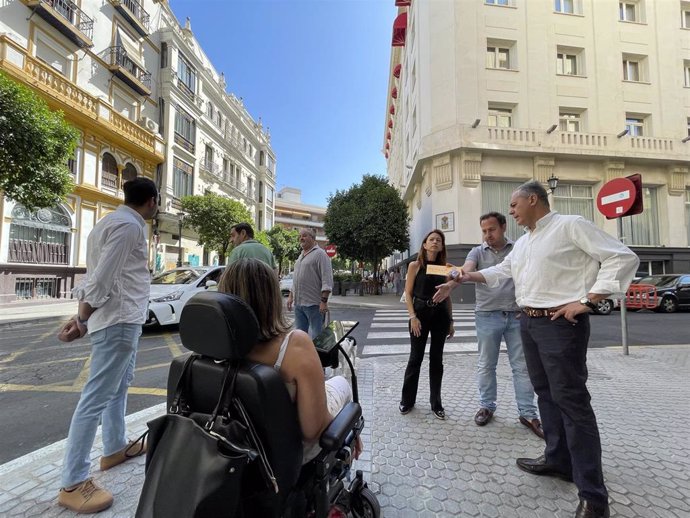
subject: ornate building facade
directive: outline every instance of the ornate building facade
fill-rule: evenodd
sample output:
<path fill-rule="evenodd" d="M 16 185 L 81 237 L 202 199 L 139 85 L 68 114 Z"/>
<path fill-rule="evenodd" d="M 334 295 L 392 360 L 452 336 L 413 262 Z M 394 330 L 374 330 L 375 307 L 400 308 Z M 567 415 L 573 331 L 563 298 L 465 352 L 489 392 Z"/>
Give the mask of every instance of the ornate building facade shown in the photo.
<path fill-rule="evenodd" d="M 81 0 L 22 0 L 4 4 L 0 21 L 0 70 L 8 76 L 30 87 L 48 102 L 51 108 L 63 111 L 67 120 L 80 131 L 80 142 L 69 165 L 76 187 L 64 204 L 31 212 L 7 199 L 0 200 L 0 211 L 3 217 L 0 227 L 0 302 L 29 298 L 56 298 L 68 295 L 76 279 L 84 272 L 87 236 L 99 219 L 116 208 L 123 200 L 122 183 L 136 176 L 155 178 L 157 169 L 164 159 L 165 146 L 154 122 L 157 113 L 159 45 L 155 33 L 161 6 L 152 0 Z"/>

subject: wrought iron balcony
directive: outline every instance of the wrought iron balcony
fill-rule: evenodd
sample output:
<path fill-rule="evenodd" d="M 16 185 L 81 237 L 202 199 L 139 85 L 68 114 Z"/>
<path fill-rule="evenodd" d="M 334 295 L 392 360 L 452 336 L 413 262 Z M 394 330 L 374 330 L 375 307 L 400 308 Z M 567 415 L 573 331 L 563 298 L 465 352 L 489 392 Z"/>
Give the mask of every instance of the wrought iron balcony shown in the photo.
<path fill-rule="evenodd" d="M 107 49 L 106 53 L 109 58 L 109 70 L 139 94 L 147 96 L 151 95 L 151 74 L 145 70 L 130 56 L 122 46 L 114 46 Z"/>
<path fill-rule="evenodd" d="M 150 20 L 150 16 L 144 9 L 141 3 L 136 0 L 108 0 L 115 8 L 132 26 L 141 36 L 147 36 L 150 31 L 149 24 Z"/>
<path fill-rule="evenodd" d="M 21 0 L 25 5 L 31 9 L 73 42 L 81 48 L 93 47 L 93 19 L 88 16 L 79 8 L 77 4 L 70 0 Z"/>
<path fill-rule="evenodd" d="M 211 160 L 205 159 L 201 162 L 201 171 L 205 171 L 216 176 L 222 177 L 220 166 L 216 163 Z"/>

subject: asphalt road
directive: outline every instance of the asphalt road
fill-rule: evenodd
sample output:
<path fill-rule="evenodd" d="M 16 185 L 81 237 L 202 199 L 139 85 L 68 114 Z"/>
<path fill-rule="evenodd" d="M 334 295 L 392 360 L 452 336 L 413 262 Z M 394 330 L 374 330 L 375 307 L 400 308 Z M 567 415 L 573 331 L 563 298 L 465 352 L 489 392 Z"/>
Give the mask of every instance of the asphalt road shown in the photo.
<path fill-rule="evenodd" d="M 66 437 L 71 416 L 88 373 L 89 340 L 85 339 L 68 344 L 60 343 L 56 337 L 58 324 L 53 321 L 0 329 L 0 408 L 2 412 L 0 431 L 3 447 L 0 451 L 0 464 L 21 456 Z M 172 358 L 187 351 L 181 344 L 177 327 L 145 331 L 141 339 L 134 382 L 129 392 L 128 414 L 164 402 L 168 367 Z M 630 345 L 657 345 L 690 343 L 690 312 L 668 315 L 645 312 L 629 313 Z M 593 316 L 590 346 L 596 347 L 620 345 L 620 315 L 616 312 L 608 316 Z M 332 308 L 332 319 L 357 320 L 361 323 L 352 335 L 357 339 L 359 352 L 366 343 L 375 308 Z M 401 309 L 400 304 L 393 309 Z M 378 361 L 386 361 L 384 356 Z"/>

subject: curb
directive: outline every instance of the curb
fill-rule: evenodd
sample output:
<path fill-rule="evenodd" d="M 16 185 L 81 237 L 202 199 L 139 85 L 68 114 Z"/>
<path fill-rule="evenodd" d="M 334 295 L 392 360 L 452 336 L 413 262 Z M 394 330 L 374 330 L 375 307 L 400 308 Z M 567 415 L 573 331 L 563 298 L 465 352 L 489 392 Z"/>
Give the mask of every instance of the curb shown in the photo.
<path fill-rule="evenodd" d="M 0 321 L 0 329 L 19 329 L 29 327 L 38 324 L 60 324 L 68 319 L 67 315 L 62 316 L 46 315 L 47 316 L 14 320 Z"/>

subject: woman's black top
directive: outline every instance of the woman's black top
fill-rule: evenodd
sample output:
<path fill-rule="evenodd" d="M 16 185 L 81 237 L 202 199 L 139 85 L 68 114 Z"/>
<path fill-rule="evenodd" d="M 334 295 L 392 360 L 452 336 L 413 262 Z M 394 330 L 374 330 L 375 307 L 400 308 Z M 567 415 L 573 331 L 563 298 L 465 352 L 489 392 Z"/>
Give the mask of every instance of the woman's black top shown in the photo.
<path fill-rule="evenodd" d="M 413 290 L 413 296 L 418 299 L 421 299 L 425 301 L 432 299 L 438 285 L 444 283 L 446 280 L 445 276 L 437 275 L 427 275 L 426 270 L 426 263 L 419 269 L 415 278 Z M 445 263 L 434 262 L 429 264 L 445 266 Z"/>

